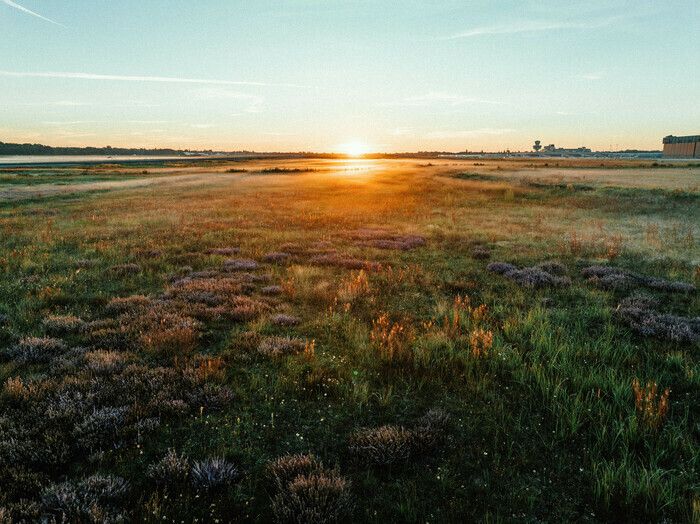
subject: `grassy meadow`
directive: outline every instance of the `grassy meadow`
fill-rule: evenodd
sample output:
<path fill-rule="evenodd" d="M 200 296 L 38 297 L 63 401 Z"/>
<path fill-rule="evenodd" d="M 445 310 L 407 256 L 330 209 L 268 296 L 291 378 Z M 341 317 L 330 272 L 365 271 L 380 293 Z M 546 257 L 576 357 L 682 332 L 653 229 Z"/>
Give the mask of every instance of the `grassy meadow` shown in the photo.
<path fill-rule="evenodd" d="M 700 522 L 700 297 L 700 167 L 696 164 L 594 160 L 437 160 L 266 160 L 178 165 L 4 168 L 0 175 L 0 522 L 392 522 Z"/>

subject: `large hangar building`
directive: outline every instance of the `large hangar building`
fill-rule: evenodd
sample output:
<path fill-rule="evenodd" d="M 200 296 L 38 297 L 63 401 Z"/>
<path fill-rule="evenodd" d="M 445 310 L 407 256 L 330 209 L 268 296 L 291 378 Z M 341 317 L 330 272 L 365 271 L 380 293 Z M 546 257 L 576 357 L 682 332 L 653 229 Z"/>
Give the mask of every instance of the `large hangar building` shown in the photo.
<path fill-rule="evenodd" d="M 663 138 L 663 156 L 669 158 L 700 158 L 700 135 L 686 136 L 676 136 L 670 135 Z"/>

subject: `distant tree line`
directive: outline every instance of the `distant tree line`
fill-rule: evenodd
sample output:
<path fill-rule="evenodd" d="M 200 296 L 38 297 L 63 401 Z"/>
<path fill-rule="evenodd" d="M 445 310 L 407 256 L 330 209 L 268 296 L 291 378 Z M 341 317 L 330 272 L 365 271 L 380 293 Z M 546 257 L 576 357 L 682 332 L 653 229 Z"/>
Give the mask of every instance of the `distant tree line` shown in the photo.
<path fill-rule="evenodd" d="M 0 155 L 111 155 L 166 155 L 170 156 L 183 155 L 192 151 L 188 150 L 131 148 L 114 148 L 110 146 L 100 147 L 56 147 L 39 144 L 20 143 L 8 143 L 0 142 Z M 197 151 L 197 153 L 213 153 L 209 150 L 207 151 Z"/>

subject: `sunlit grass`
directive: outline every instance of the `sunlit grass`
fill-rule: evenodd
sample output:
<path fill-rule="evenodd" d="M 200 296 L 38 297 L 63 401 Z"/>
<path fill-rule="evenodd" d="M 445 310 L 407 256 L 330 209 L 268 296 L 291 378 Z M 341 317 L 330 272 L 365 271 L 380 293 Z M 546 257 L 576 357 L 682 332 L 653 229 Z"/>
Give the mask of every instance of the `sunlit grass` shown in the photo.
<path fill-rule="evenodd" d="M 700 197 L 691 187 L 678 191 L 680 173 L 644 167 L 644 188 L 635 188 L 628 176 L 590 167 L 586 188 L 568 184 L 566 173 L 511 163 L 396 160 L 338 159 L 239 163 L 133 176 L 143 182 L 155 174 L 160 182 L 136 187 L 60 188 L 41 198 L 34 188 L 0 186 L 0 222 L 0 382 L 0 431 L 11 436 L 0 443 L 0 509 L 15 518 L 39 519 L 57 493 L 71 492 L 70 521 L 96 510 L 111 518 L 124 511 L 132 520 L 269 521 L 276 515 L 306 515 L 317 509 L 359 522 L 523 520 L 686 521 L 692 519 L 700 451 L 695 437 L 700 373 L 697 344 L 664 338 L 677 323 L 653 336 L 631 330 L 618 304 L 636 293 L 653 294 L 655 315 L 700 316 L 698 293 L 640 278 L 609 289 L 582 269 L 610 265 L 664 280 L 698 284 Z M 522 273 L 486 271 L 489 263 L 510 263 Z M 298 467 L 303 474 L 293 489 L 285 471 Z M 540 181 L 532 182 L 520 169 L 537 170 Z"/>

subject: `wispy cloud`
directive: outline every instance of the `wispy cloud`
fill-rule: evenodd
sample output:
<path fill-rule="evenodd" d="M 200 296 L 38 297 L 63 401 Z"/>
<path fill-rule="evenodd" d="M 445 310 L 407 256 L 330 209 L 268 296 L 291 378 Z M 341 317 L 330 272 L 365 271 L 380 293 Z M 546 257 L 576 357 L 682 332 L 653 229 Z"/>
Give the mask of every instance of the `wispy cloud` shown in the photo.
<path fill-rule="evenodd" d="M 48 18 L 26 8 L 10 0 L 0 0 L 0 1 L 8 6 L 16 9 L 30 15 L 51 23 L 65 28 L 65 25 Z"/>
<path fill-rule="evenodd" d="M 454 40 L 489 35 L 497 35 L 552 31 L 568 29 L 595 29 L 609 26 L 623 18 L 622 16 L 612 16 L 614 17 L 601 18 L 583 21 L 529 20 L 525 20 L 517 21 L 507 24 L 477 27 L 458 33 L 440 38 L 442 40 Z"/>
<path fill-rule="evenodd" d="M 49 78 L 72 79 L 101 81 L 140 82 L 163 83 L 169 83 L 223 85 L 238 85 L 268 87 L 290 87 L 301 88 L 306 87 L 301 85 L 282 83 L 273 83 L 211 79 L 207 79 L 180 77 L 144 76 L 120 75 L 112 75 L 77 72 L 24 72 L 0 70 L 0 76 L 26 78 Z"/>
<path fill-rule="evenodd" d="M 604 76 L 604 72 L 602 71 L 596 71 L 598 72 L 584 73 L 579 75 L 576 77 L 583 80 L 594 81 L 601 80 Z"/>
<path fill-rule="evenodd" d="M 395 136 L 406 136 L 413 135 L 415 132 L 414 128 L 410 127 L 396 127 L 389 132 L 390 135 Z"/>
<path fill-rule="evenodd" d="M 515 129 L 505 128 L 479 128 L 481 129 L 450 131 L 435 131 L 427 133 L 425 137 L 429 139 L 442 139 L 465 138 L 471 138 L 487 136 L 499 136 L 515 132 Z"/>
<path fill-rule="evenodd" d="M 89 120 L 77 120 L 73 121 L 45 121 L 41 122 L 45 125 L 56 126 L 69 126 L 89 124 L 99 123 L 99 121 Z"/>
<path fill-rule="evenodd" d="M 500 105 L 502 102 L 474 97 L 440 92 L 430 92 L 426 94 L 404 98 L 392 101 L 379 103 L 379 106 L 388 107 L 427 107 L 437 105 L 459 106 L 467 104 L 485 104 Z"/>
<path fill-rule="evenodd" d="M 256 113 L 261 112 L 265 99 L 263 96 L 236 91 L 232 91 L 228 89 L 219 87 L 208 87 L 196 90 L 194 96 L 201 100 L 231 100 L 243 102 L 247 106 L 243 110 L 247 113 Z"/>

